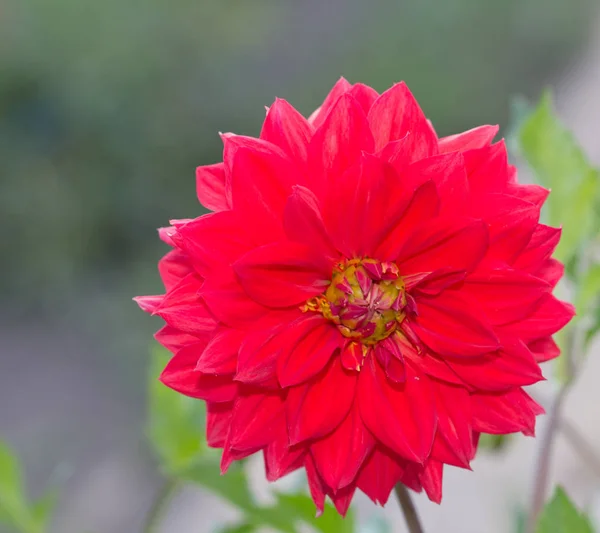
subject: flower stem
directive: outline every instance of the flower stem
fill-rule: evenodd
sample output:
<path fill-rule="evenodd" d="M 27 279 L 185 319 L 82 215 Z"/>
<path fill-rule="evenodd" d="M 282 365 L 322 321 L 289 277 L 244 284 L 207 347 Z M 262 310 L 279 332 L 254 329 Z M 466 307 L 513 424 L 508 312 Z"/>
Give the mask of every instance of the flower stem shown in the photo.
<path fill-rule="evenodd" d="M 398 481 L 394 489 L 402 510 L 410 533 L 424 533 L 424 529 L 423 529 L 411 497 L 405 485 Z"/>
<path fill-rule="evenodd" d="M 146 518 L 142 531 L 145 533 L 158 533 L 164 512 L 167 508 L 179 487 L 177 480 L 171 479 L 166 481 L 158 493 Z"/>

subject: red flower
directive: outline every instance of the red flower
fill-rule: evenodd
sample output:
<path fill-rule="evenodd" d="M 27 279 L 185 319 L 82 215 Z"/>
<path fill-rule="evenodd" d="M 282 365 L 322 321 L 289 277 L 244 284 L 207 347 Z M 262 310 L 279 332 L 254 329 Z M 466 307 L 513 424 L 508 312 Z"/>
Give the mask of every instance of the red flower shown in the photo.
<path fill-rule="evenodd" d="M 208 444 L 223 448 L 222 470 L 233 461 L 262 450 L 269 481 L 301 467 L 306 469 L 312 495 L 320 510 L 327 494 L 343 515 L 357 487 L 383 505 L 397 481 L 440 502 L 443 464 L 469 468 L 480 433 L 534 433 L 535 417 L 543 411 L 521 388 L 543 379 L 538 363 L 556 357 L 559 352 L 551 337 L 573 317 L 573 308 L 551 295 L 564 267 L 551 257 L 561 231 L 538 223 L 540 208 L 549 192 L 536 185 L 518 185 L 515 168 L 508 164 L 505 142 L 491 143 L 499 128 L 488 125 L 440 139 L 403 82 L 380 95 L 364 84 L 351 85 L 342 78 L 308 121 L 283 99 L 270 106 L 259 139 L 225 133 L 223 163 L 197 168 L 197 193 L 201 204 L 215 212 L 192 220 L 176 220 L 159 234 L 173 249 L 158 264 L 166 289 L 166 295 L 137 298 L 141 308 L 162 317 L 168 324 L 155 335 L 174 355 L 160 378 L 170 388 L 208 402 Z"/>

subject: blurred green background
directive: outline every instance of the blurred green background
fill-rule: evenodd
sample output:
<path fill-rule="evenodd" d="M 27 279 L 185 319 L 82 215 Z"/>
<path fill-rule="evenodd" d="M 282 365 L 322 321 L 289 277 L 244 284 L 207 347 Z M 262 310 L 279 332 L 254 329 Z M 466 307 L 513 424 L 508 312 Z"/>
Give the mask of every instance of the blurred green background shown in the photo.
<path fill-rule="evenodd" d="M 221 0 L 217 1 L 187 0 L 0 0 L 0 272 L 0 362 L 0 433 L 23 451 L 31 476 L 42 484 L 56 477 L 67 487 L 59 532 L 81 531 L 81 520 L 98 520 L 97 533 L 135 531 L 154 480 L 142 437 L 146 356 L 151 333 L 160 325 L 137 311 L 130 297 L 161 291 L 155 263 L 165 251 L 154 231 L 172 218 L 194 217 L 202 213 L 195 196 L 194 168 L 220 160 L 219 130 L 257 135 L 265 109 L 278 95 L 309 115 L 340 75 L 383 89 L 402 79 L 407 82 L 441 135 L 488 123 L 508 124 L 510 98 L 516 93 L 535 98 L 543 86 L 554 83 L 578 60 L 590 39 L 598 0 L 422 0 L 414 3 L 395 0 Z M 105 513 L 78 493 L 86 486 L 94 493 L 93 474 L 100 463 L 114 460 L 143 486 L 128 509 L 100 498 L 96 505 L 113 506 L 113 521 L 101 522 Z"/>

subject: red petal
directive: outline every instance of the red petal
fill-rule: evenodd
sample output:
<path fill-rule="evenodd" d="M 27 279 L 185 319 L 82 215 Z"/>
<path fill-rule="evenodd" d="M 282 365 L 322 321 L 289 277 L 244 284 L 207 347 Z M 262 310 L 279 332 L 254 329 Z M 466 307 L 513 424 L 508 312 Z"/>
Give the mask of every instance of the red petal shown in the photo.
<path fill-rule="evenodd" d="M 284 154 L 279 152 L 274 145 L 264 144 L 274 148 L 269 151 L 256 151 L 245 148 L 238 148 L 233 161 L 232 176 L 232 195 L 233 207 L 248 224 L 260 235 L 266 235 L 275 238 L 282 235 L 281 222 L 286 201 L 292 190 L 293 185 L 301 184 L 304 180 L 295 166 Z"/>
<path fill-rule="evenodd" d="M 284 229 L 289 239 L 310 246 L 320 255 L 332 260 L 339 260 L 339 253 L 332 244 L 324 225 L 317 199 L 312 191 L 302 186 L 296 186 L 286 205 L 284 213 Z"/>
<path fill-rule="evenodd" d="M 423 488 L 430 500 L 436 503 L 441 503 L 442 497 L 442 487 L 443 465 L 441 462 L 431 459 L 425 464 L 422 472 L 418 475 Z"/>
<path fill-rule="evenodd" d="M 187 396 L 203 399 L 212 402 L 228 402 L 233 400 L 237 393 L 237 385 L 232 380 L 232 376 L 220 376 L 204 375 L 195 370 L 198 358 L 198 351 L 182 349 L 170 360 L 160 376 L 160 381 L 170 388 Z"/>
<path fill-rule="evenodd" d="M 412 328 L 422 341 L 433 351 L 443 356 L 452 357 L 477 356 L 500 349 L 500 345 L 497 337 L 481 310 L 472 302 L 464 298 L 459 291 L 448 290 L 433 298 L 420 297 L 418 301 L 418 314 L 413 323 Z"/>
<path fill-rule="evenodd" d="M 434 181 L 441 203 L 440 214 L 456 215 L 458 213 L 466 213 L 469 200 L 469 185 L 463 157 L 460 153 L 438 155 L 417 161 L 405 168 L 401 174 L 406 181 L 416 187 L 429 180 Z"/>
<path fill-rule="evenodd" d="M 519 387 L 505 393 L 493 394 L 486 394 L 480 393 L 471 395 L 473 419 L 473 427 L 476 432 L 495 434 L 504 434 L 516 432 L 522 432 L 528 436 L 535 436 L 535 417 L 545 411 Z"/>
<path fill-rule="evenodd" d="M 386 449 L 378 446 L 365 463 L 358 476 L 357 485 L 374 503 L 384 505 L 387 503 L 390 494 L 394 487 L 398 482 L 403 473 L 402 460 Z"/>
<path fill-rule="evenodd" d="M 396 383 L 404 383 L 406 379 L 406 370 L 403 357 L 400 346 L 395 336 L 391 336 L 376 344 L 373 350 L 378 360 L 385 372 L 388 379 Z"/>
<path fill-rule="evenodd" d="M 492 324 L 501 324 L 523 319 L 533 312 L 541 298 L 552 289 L 550 285 L 543 280 L 518 270 L 508 269 L 495 269 L 493 270 L 481 270 L 469 276 L 462 290 L 462 294 L 470 296 L 478 301 Z"/>
<path fill-rule="evenodd" d="M 322 257 L 316 256 L 313 249 L 306 245 L 290 242 L 279 242 L 257 248 L 247 253 L 233 265 L 234 269 L 243 288 L 250 297 L 257 302 L 268 307 L 276 308 L 287 307 L 299 304 L 323 292 L 329 283 L 333 264 L 329 261 Z"/>
<path fill-rule="evenodd" d="M 197 370 L 207 374 L 231 374 L 235 373 L 237 366 L 237 358 L 240 345 L 246 335 L 246 332 L 227 328 L 220 328 L 213 336 L 201 354 L 196 367 Z"/>
<path fill-rule="evenodd" d="M 277 434 L 281 428 L 285 427 L 284 403 L 279 393 L 268 393 L 261 392 L 249 394 L 239 395 L 235 400 L 229 434 L 226 446 L 236 450 L 245 452 L 249 451 L 253 452 L 264 447 L 273 440 L 273 435 Z"/>
<path fill-rule="evenodd" d="M 345 78 L 341 77 L 336 83 L 328 94 L 323 103 L 309 118 L 308 121 L 316 128 L 322 124 L 341 95 L 351 90 L 352 86 Z"/>
<path fill-rule="evenodd" d="M 449 267 L 445 267 L 430 273 L 420 273 L 412 275 L 403 276 L 406 290 L 408 291 L 430 296 L 434 296 L 447 289 L 452 288 L 458 288 L 462 287 L 466 274 L 466 270 L 457 270 Z"/>
<path fill-rule="evenodd" d="M 302 447 L 290 447 L 287 432 L 283 430 L 275 439 L 270 442 L 264 450 L 264 457 L 266 476 L 267 480 L 272 482 L 303 466 L 306 448 Z"/>
<path fill-rule="evenodd" d="M 358 83 L 353 85 L 349 92 L 349 94 L 353 96 L 360 105 L 365 113 L 366 114 L 368 113 L 371 107 L 379 95 L 374 89 L 362 83 Z"/>
<path fill-rule="evenodd" d="M 246 327 L 267 313 L 268 309 L 253 301 L 245 292 L 236 278 L 232 270 L 223 272 L 221 276 L 211 278 L 205 281 L 201 289 L 201 295 L 211 312 L 218 320 L 231 327 Z"/>
<path fill-rule="evenodd" d="M 244 225 L 234 211 L 224 211 L 218 213 L 210 214 L 197 218 L 178 228 L 178 233 L 181 240 L 181 246 L 189 255 L 196 269 L 205 277 L 219 276 L 224 270 L 255 245 L 263 242 L 256 243 L 254 238 L 250 237 L 244 229 Z"/>
<path fill-rule="evenodd" d="M 403 246 L 415 230 L 417 228 L 437 215 L 439 211 L 439 200 L 434 183 L 430 181 L 424 183 L 416 189 L 412 197 L 405 210 L 399 211 L 401 214 L 394 225 L 390 227 L 390 231 L 379 246 L 375 254 L 381 260 L 395 260 Z"/>
<path fill-rule="evenodd" d="M 261 321 L 254 323 L 253 330 L 249 331 L 239 349 L 237 374 L 235 376 L 236 381 L 268 388 L 280 389 L 276 371 L 277 361 L 283 350 L 290 344 L 286 340 L 295 329 L 295 325 L 306 318 L 299 309 L 291 312 L 267 314 Z"/>
<path fill-rule="evenodd" d="M 350 168 L 342 175 L 332 179 L 332 185 L 324 203 L 323 214 L 326 227 L 336 248 L 348 257 L 373 256 L 377 247 L 389 234 L 394 228 L 409 202 L 411 198 L 401 186 L 402 181 L 390 165 L 371 155 L 363 154 L 357 163 Z"/>
<path fill-rule="evenodd" d="M 295 444 L 308 439 L 316 439 L 326 435 L 339 425 L 349 412 L 354 399 L 357 380 L 357 374 L 343 369 L 338 358 L 334 358 L 326 370 L 312 382 L 299 386 L 290 388 L 286 401 L 286 411 L 290 444 Z"/>
<path fill-rule="evenodd" d="M 546 260 L 539 268 L 532 272 L 535 276 L 545 280 L 553 289 L 563 276 L 564 274 L 564 265 L 559 261 L 555 259 L 551 258 Z"/>
<path fill-rule="evenodd" d="M 472 193 L 476 195 L 483 194 L 487 192 L 495 193 L 506 188 L 507 184 L 511 181 L 512 173 L 508 164 L 508 156 L 504 140 L 495 144 L 478 149 L 469 150 L 463 153 L 468 174 Z"/>
<path fill-rule="evenodd" d="M 202 338 L 206 343 L 211 333 L 204 334 L 200 337 L 191 335 L 180 331 L 166 324 L 165 326 L 155 333 L 154 337 L 159 343 L 174 354 L 186 345 L 196 343 Z"/>
<path fill-rule="evenodd" d="M 407 340 L 402 342 L 401 347 L 401 351 L 405 359 L 409 359 L 412 364 L 422 372 L 430 376 L 445 382 L 457 385 L 465 385 L 463 381 L 454 373 L 444 360 L 425 349 L 418 353 L 409 341 Z M 403 337 L 396 337 L 399 340 Z"/>
<path fill-rule="evenodd" d="M 290 324 L 290 330 L 283 335 L 285 345 L 277 363 L 277 375 L 281 387 L 288 387 L 305 382 L 317 374 L 327 365 L 333 354 L 340 346 L 342 342 L 341 336 L 335 327 L 320 315 L 302 317 L 294 324 Z"/>
<path fill-rule="evenodd" d="M 448 365 L 465 383 L 480 390 L 493 391 L 504 390 L 518 386 L 524 386 L 533 384 L 543 379 L 541 371 L 530 350 L 519 339 L 502 338 L 502 348 L 498 353 L 488 354 L 481 358 L 467 359 L 455 359 L 446 361 Z"/>
<path fill-rule="evenodd" d="M 536 360 L 539 363 L 551 360 L 559 356 L 561 352 L 559 347 L 550 335 L 530 342 L 528 345 Z"/>
<path fill-rule="evenodd" d="M 212 164 L 214 165 L 199 166 L 196 170 L 196 189 L 199 202 L 206 208 L 215 212 L 224 211 L 231 208 L 230 193 L 227 189 L 226 183 L 225 172 L 223 163 Z"/>
<path fill-rule="evenodd" d="M 526 342 L 542 337 L 548 336 L 554 334 L 567 324 L 575 314 L 575 309 L 571 304 L 560 301 L 550 294 L 546 294 L 539 304 L 536 310 L 528 317 L 523 320 L 504 325 L 502 328 L 507 334 L 521 338 Z"/>
<path fill-rule="evenodd" d="M 152 314 L 159 308 L 165 296 L 166 295 L 152 295 L 150 296 L 142 296 L 134 297 L 133 299 L 143 311 Z"/>
<path fill-rule="evenodd" d="M 309 186 L 320 199 L 326 191 L 326 186 L 332 179 L 340 176 L 357 161 L 363 151 L 373 152 L 373 140 L 365 114 L 357 101 L 350 94 L 344 94 L 337 101 L 321 126 L 316 130 L 309 147 Z"/>
<path fill-rule="evenodd" d="M 270 142 L 279 147 L 293 160 L 296 162 L 299 168 L 303 168 L 307 160 L 307 150 L 310 139 L 312 136 L 312 127 L 304 117 L 286 101 L 282 99 L 276 99 L 268 111 L 261 131 L 260 138 Z"/>
<path fill-rule="evenodd" d="M 207 443 L 209 447 L 222 448 L 225 444 L 232 416 L 233 403 L 219 403 L 207 402 Z"/>
<path fill-rule="evenodd" d="M 483 125 L 464 132 L 439 139 L 439 148 L 441 153 L 471 150 L 472 149 L 482 148 L 489 145 L 498 132 L 499 128 L 497 125 Z"/>
<path fill-rule="evenodd" d="M 488 243 L 488 233 L 485 225 L 482 221 L 453 216 L 455 217 L 439 217 L 425 224 L 419 229 L 413 232 L 399 252 L 397 259 L 401 273 L 406 274 L 417 272 L 431 272 L 437 269 L 448 267 L 459 270 L 473 270 L 485 255 Z"/>
<path fill-rule="evenodd" d="M 170 291 L 165 296 L 160 305 L 154 312 L 166 321 L 169 325 L 186 333 L 197 334 L 201 335 L 214 329 L 216 325 L 216 321 L 199 294 L 202 283 L 193 273 L 184 278 Z"/>
<path fill-rule="evenodd" d="M 444 440 L 448 447 L 453 453 L 459 466 L 468 467 L 470 460 L 474 453 L 472 439 L 471 416 L 470 398 L 466 388 L 454 386 L 433 381 L 438 419 L 438 437 Z"/>
<path fill-rule="evenodd" d="M 419 141 L 418 146 L 418 152 L 421 158 L 436 154 L 438 150 L 437 137 L 428 123 L 426 118 L 414 97 L 403 81 L 395 85 L 386 91 L 375 101 L 370 110 L 368 117 L 375 141 L 375 149 L 380 151 L 388 142 L 400 139 L 408 132 Z"/>
<path fill-rule="evenodd" d="M 342 423 L 329 435 L 314 442 L 310 448 L 317 468 L 326 484 L 335 491 L 350 484 L 355 478 L 364 461 L 373 448 L 375 441 L 364 425 L 355 405 L 350 411 Z"/>
<path fill-rule="evenodd" d="M 171 290 L 182 279 L 193 271 L 189 257 L 184 253 L 178 250 L 172 250 L 165 255 L 159 262 L 158 267 L 161 278 L 167 292 Z"/>
<path fill-rule="evenodd" d="M 362 368 L 359 381 L 358 398 L 361 416 L 367 427 L 380 441 L 403 457 L 418 462 L 423 462 L 431 451 L 436 423 L 436 418 L 433 394 L 429 378 L 407 365 L 407 379 L 402 385 L 394 384 L 387 380 L 385 374 L 371 356 Z"/>

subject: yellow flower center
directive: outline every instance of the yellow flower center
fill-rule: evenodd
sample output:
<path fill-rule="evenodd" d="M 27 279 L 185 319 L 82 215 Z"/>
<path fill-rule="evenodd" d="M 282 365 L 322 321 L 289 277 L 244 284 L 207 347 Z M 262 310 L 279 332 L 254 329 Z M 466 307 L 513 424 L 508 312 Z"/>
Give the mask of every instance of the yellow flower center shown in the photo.
<path fill-rule="evenodd" d="M 365 258 L 349 260 L 339 264 L 334 268 L 331 283 L 323 294 L 308 300 L 302 309 L 306 311 L 320 312 L 327 319 L 335 323 L 344 336 L 358 341 L 367 346 L 373 345 L 392 334 L 405 317 L 404 309 L 407 304 L 405 286 L 395 263 L 378 261 L 373 259 Z"/>

